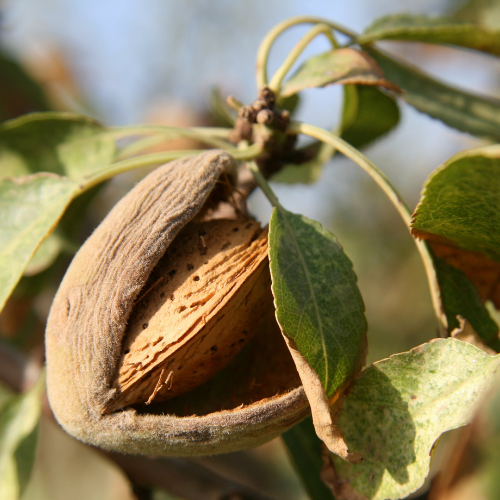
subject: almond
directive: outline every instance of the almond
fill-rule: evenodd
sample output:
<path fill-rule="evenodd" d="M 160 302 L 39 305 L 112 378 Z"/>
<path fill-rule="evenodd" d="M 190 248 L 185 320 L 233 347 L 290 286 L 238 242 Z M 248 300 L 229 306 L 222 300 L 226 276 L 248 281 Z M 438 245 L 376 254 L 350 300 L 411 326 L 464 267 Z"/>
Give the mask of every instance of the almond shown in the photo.
<path fill-rule="evenodd" d="M 214 221 L 201 224 L 193 220 L 214 210 L 224 197 L 228 179 L 234 178 L 236 163 L 226 152 L 213 150 L 178 160 L 160 167 L 145 178 L 117 204 L 76 254 L 62 281 L 51 308 L 46 331 L 47 385 L 50 405 L 58 421 L 68 433 L 85 442 L 118 452 L 151 455 L 202 455 L 228 452 L 255 446 L 275 437 L 308 414 L 309 408 L 303 389 L 274 317 L 267 256 L 267 234 L 253 221 Z"/>
<path fill-rule="evenodd" d="M 272 308 L 272 302 L 262 303 L 262 297 L 268 298 L 266 292 L 270 285 L 267 252 L 267 235 L 254 220 L 238 221 L 221 219 L 200 223 L 190 223 L 177 237 L 153 271 L 145 287 L 144 295 L 134 307 L 125 335 L 117 380 L 115 384 L 119 395 L 105 410 L 109 412 L 131 405 L 169 399 L 201 385 L 227 365 L 261 326 L 261 320 L 267 309 Z"/>

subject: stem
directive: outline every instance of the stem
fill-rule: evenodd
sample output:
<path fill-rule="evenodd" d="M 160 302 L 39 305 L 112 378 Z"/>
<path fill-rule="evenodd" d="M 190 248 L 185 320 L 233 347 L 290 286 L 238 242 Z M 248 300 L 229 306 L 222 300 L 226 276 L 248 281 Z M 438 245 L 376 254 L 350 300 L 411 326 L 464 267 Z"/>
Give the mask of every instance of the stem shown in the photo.
<path fill-rule="evenodd" d="M 262 41 L 257 53 L 256 68 L 256 76 L 258 89 L 259 88 L 268 84 L 267 65 L 270 51 L 275 41 L 279 35 L 291 27 L 300 24 L 324 24 L 341 33 L 352 38 L 357 37 L 357 34 L 338 24 L 322 18 L 311 16 L 297 16 L 281 22 L 268 32 Z"/>
<path fill-rule="evenodd" d="M 106 180 L 114 176 L 137 168 L 165 163 L 185 156 L 193 156 L 199 154 L 202 150 L 178 150 L 174 151 L 169 151 L 144 155 L 130 159 L 119 161 L 102 170 L 87 177 L 81 187 L 82 192 L 86 191 Z M 262 153 L 263 147 L 255 144 L 244 149 L 224 148 L 235 160 L 250 160 L 259 156 Z"/>
<path fill-rule="evenodd" d="M 316 37 L 321 34 L 325 34 L 332 44 L 335 49 L 338 45 L 331 32 L 332 31 L 331 27 L 325 24 L 317 24 L 304 35 L 299 41 L 288 55 L 284 62 L 276 72 L 270 81 L 269 86 L 275 93 L 279 93 L 283 79 L 301 54 L 310 42 Z"/>
<path fill-rule="evenodd" d="M 370 175 L 384 192 L 398 211 L 409 231 L 412 218 L 410 209 L 389 180 L 374 164 L 352 146 L 337 136 L 325 130 L 311 125 L 305 124 L 293 123 L 288 130 L 291 133 L 301 133 L 313 137 L 330 145 L 353 161 Z M 447 320 L 442 307 L 439 287 L 431 253 L 426 243 L 422 241 L 412 238 L 416 245 L 422 258 L 428 280 L 433 305 L 442 335 L 447 337 Z"/>
<path fill-rule="evenodd" d="M 249 161 L 247 165 L 253 176 L 257 184 L 274 207 L 279 207 L 281 206 L 278 199 L 267 181 L 254 161 Z"/>
<path fill-rule="evenodd" d="M 86 191 L 106 180 L 114 176 L 137 168 L 164 163 L 186 156 L 195 155 L 201 152 L 198 150 L 177 150 L 175 151 L 171 151 L 144 155 L 130 159 L 119 161 L 112 164 L 108 167 L 87 177 L 82 187 L 82 191 Z"/>
<path fill-rule="evenodd" d="M 222 128 L 198 127 L 186 128 L 166 126 L 148 125 L 135 126 L 115 127 L 110 129 L 112 134 L 117 140 L 129 137 L 135 135 L 164 134 L 167 140 L 179 137 L 184 137 L 198 140 L 208 145 L 225 149 L 228 147 L 228 143 L 222 139 L 228 139 L 231 129 Z"/>
<path fill-rule="evenodd" d="M 155 134 L 135 141 L 121 149 L 117 157 L 118 161 L 136 155 L 142 151 L 162 142 L 168 140 L 164 134 Z"/>

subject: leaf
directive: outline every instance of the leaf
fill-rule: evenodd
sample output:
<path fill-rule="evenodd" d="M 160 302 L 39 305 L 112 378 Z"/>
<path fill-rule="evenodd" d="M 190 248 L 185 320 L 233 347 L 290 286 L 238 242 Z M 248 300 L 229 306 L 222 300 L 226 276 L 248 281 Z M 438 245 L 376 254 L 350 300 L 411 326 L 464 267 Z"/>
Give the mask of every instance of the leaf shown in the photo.
<path fill-rule="evenodd" d="M 316 500 L 332 500 L 333 496 L 320 478 L 323 462 L 321 458 L 322 454 L 322 443 L 316 435 L 311 417 L 309 417 L 304 420 L 287 431 L 281 436 L 290 453 L 291 459 L 303 483 L 310 498 Z"/>
<path fill-rule="evenodd" d="M 441 17 L 434 18 L 422 15 L 399 14 L 385 16 L 374 21 L 374 23 L 365 30 L 364 34 L 357 38 L 356 43 L 363 44 L 383 40 L 415 41 L 436 44 L 447 44 L 476 50 L 500 56 L 500 30 L 486 28 L 470 22 L 462 22 L 451 18 Z"/>
<path fill-rule="evenodd" d="M 369 48 L 364 49 L 372 56 L 382 69 L 386 78 L 400 87 L 405 91 L 402 95 L 403 99 L 418 110 L 431 116 L 458 130 L 482 137 L 487 137 L 500 140 L 500 100 L 477 95 L 445 84 L 441 82 L 413 66 L 406 64 L 400 60 L 388 56 L 381 51 Z"/>
<path fill-rule="evenodd" d="M 353 377 L 364 361 L 365 352 L 366 324 L 363 301 L 356 284 L 357 279 L 351 264 L 334 235 L 327 231 L 317 222 L 279 207 L 274 209 L 270 220 L 269 237 L 269 251 L 272 287 L 276 308 L 276 316 L 295 363 L 311 406 L 316 432 L 332 451 L 347 459 L 359 461 L 359 455 L 348 451 L 343 441 L 341 432 L 332 422 L 328 400 L 337 397 L 348 380 Z"/>
<path fill-rule="evenodd" d="M 400 116 L 398 104 L 392 97 L 375 87 L 356 85 L 344 85 L 344 102 L 342 114 L 341 137 L 352 145 L 357 148 L 361 148 L 384 135 L 397 126 Z"/>
<path fill-rule="evenodd" d="M 495 372 L 500 362 L 499 356 L 491 356 L 467 343 L 449 338 L 440 339 L 378 362 L 367 369 L 354 382 L 344 400 L 344 407 L 338 422 L 343 429 L 349 446 L 361 451 L 365 459 L 363 463 L 355 466 L 333 457 L 338 478 L 335 495 L 340 500 L 358 495 L 375 500 L 402 498 L 419 488 L 428 474 L 433 446 L 442 433 L 469 423 L 476 404 L 493 381 Z"/>
<path fill-rule="evenodd" d="M 295 114 L 300 106 L 301 100 L 299 94 L 293 94 L 287 97 L 282 97 L 280 93 L 278 104 L 280 108 L 289 111 L 291 116 Z"/>
<path fill-rule="evenodd" d="M 116 152 L 113 135 L 92 119 L 68 113 L 36 113 L 0 124 L 0 212 L 0 220 L 5 221 L 0 230 L 0 311 L 37 249 L 55 227 L 71 200 L 85 189 L 87 178 L 93 173 L 104 170 L 113 161 Z M 43 266 L 54 260 L 54 252 L 52 247 L 50 255 L 45 254 Z M 12 180 L 8 176 L 17 177 Z"/>
<path fill-rule="evenodd" d="M 364 52 L 349 48 L 343 48 L 334 50 L 309 58 L 283 86 L 281 94 L 284 98 L 308 88 L 322 87 L 333 84 L 355 84 L 383 86 L 391 90 L 396 90 L 396 86 L 384 79 L 383 73 L 378 65 Z"/>
<path fill-rule="evenodd" d="M 272 176 L 272 181 L 291 184 L 296 183 L 300 183 L 311 184 L 317 181 L 321 175 L 324 164 L 331 158 L 335 151 L 331 146 L 325 143 L 314 142 L 296 151 L 296 157 L 291 161 L 297 161 L 297 163 L 290 163 L 286 164 Z"/>
<path fill-rule="evenodd" d="M 491 298 L 498 308 L 500 304 L 500 286 L 498 280 L 500 276 L 500 205 L 500 146 L 495 145 L 465 151 L 454 156 L 433 172 L 424 185 L 420 202 L 415 209 L 411 230 L 413 235 L 419 238 L 428 240 L 435 254 L 443 258 L 450 264 L 463 270 L 467 277 L 476 285 L 483 301 Z"/>
<path fill-rule="evenodd" d="M 500 3 L 496 0 L 469 0 L 456 11 L 454 13 L 454 18 L 471 22 L 483 26 L 495 29 L 500 27 Z"/>
<path fill-rule="evenodd" d="M 24 491 L 29 479 L 35 456 L 37 428 L 41 412 L 41 397 L 45 389 L 45 375 L 43 374 L 32 389 L 25 394 L 12 397 L 8 403 L 1 408 L 0 413 L 0 499 L 5 500 L 18 500 Z"/>
<path fill-rule="evenodd" d="M 441 296 L 441 300 L 448 323 L 448 331 L 451 335 L 452 331 L 460 326 L 456 316 L 460 315 L 466 319 L 477 333 L 486 343 L 497 351 L 500 351 L 500 342 L 498 338 L 498 326 L 495 321 L 491 318 L 489 313 L 482 301 L 477 289 L 473 284 L 461 270 L 451 265 L 447 264 L 445 260 L 434 256 L 434 264 Z"/>
<path fill-rule="evenodd" d="M 20 176 L 43 171 L 65 176 L 77 182 L 81 182 L 87 176 L 106 167 L 115 157 L 115 141 L 113 135 L 108 133 L 104 127 L 92 119 L 77 114 L 52 112 L 50 113 L 34 113 L 6 122 L 0 126 L 0 171 L 15 170 L 8 175 Z"/>
<path fill-rule="evenodd" d="M 66 178 L 47 173 L 39 173 L 34 175 L 13 179 L 3 179 L 0 183 L 0 220 L 4 221 L 0 227 L 0 311 L 3 307 L 6 300 L 19 280 L 27 264 L 46 236 L 52 231 L 71 200 L 78 192 L 78 185 Z"/>
<path fill-rule="evenodd" d="M 494 350 L 488 347 L 474 329 L 471 324 L 468 320 L 459 315 L 458 314 L 457 318 L 459 322 L 459 327 L 452 331 L 450 336 L 454 338 L 471 344 L 489 354 L 493 356 L 497 354 Z"/>

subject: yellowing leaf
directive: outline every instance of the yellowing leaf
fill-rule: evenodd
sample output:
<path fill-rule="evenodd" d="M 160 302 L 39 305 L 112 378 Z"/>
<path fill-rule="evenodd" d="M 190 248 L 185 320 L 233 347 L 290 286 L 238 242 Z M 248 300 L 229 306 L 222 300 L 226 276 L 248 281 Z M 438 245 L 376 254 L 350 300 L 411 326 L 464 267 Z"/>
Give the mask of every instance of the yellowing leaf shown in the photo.
<path fill-rule="evenodd" d="M 412 233 L 416 237 L 428 240 L 436 256 L 443 258 L 450 264 L 462 270 L 465 274 L 476 286 L 483 301 L 489 299 L 500 308 L 500 233 L 498 229 L 500 225 L 500 146 L 495 145 L 466 151 L 453 156 L 433 173 L 425 183 L 421 198 L 413 216 Z"/>
<path fill-rule="evenodd" d="M 344 400 L 344 407 L 338 421 L 344 432 L 347 444 L 362 453 L 365 460 L 361 464 L 353 465 L 333 457 L 337 476 L 337 483 L 333 485 L 336 499 L 355 498 L 355 494 L 368 499 L 379 500 L 403 498 L 420 487 L 429 471 L 431 452 L 435 442 L 442 433 L 468 423 L 484 392 L 490 387 L 500 362 L 500 355 L 491 356 L 469 344 L 450 338 L 437 340 L 373 364 L 355 380 Z"/>
<path fill-rule="evenodd" d="M 43 240 L 54 228 L 68 204 L 78 191 L 78 185 L 66 178 L 46 173 L 41 173 L 13 179 L 4 179 L 0 181 L 0 219 L 2 223 L 0 227 L 0 311 L 7 298 L 19 280 L 27 264 Z"/>

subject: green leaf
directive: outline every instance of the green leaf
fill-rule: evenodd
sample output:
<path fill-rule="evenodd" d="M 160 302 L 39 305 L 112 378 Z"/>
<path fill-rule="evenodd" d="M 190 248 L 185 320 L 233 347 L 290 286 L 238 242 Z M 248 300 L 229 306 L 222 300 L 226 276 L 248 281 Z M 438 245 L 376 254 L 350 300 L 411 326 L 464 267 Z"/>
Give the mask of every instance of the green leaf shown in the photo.
<path fill-rule="evenodd" d="M 285 165 L 276 173 L 271 178 L 273 182 L 278 182 L 290 184 L 299 183 L 312 184 L 318 180 L 322 172 L 324 164 L 331 158 L 335 151 L 331 146 L 325 143 L 315 142 L 296 151 L 300 159 L 300 164 L 290 163 Z M 305 158 L 311 158 L 310 160 L 304 161 Z"/>
<path fill-rule="evenodd" d="M 284 97 L 290 96 L 307 88 L 322 87 L 333 84 L 348 84 L 381 85 L 393 88 L 384 79 L 382 71 L 373 60 L 364 52 L 349 48 L 343 48 L 334 50 L 309 58 L 283 86 L 280 94 Z"/>
<path fill-rule="evenodd" d="M 322 442 L 316 435 L 311 416 L 304 420 L 287 431 L 281 436 L 290 453 L 291 459 L 311 499 L 316 500 L 333 500 L 332 494 L 320 478 L 320 474 L 323 466 L 322 455 Z"/>
<path fill-rule="evenodd" d="M 495 321 L 491 318 L 489 313 L 482 301 L 477 289 L 473 284 L 461 270 L 449 264 L 443 259 L 434 256 L 434 264 L 438 281 L 441 298 L 444 310 L 448 323 L 448 332 L 451 333 L 454 329 L 459 327 L 459 323 L 456 317 L 459 315 L 468 320 L 477 334 L 491 347 L 497 351 L 500 351 L 500 342 L 498 338 L 498 326 Z"/>
<path fill-rule="evenodd" d="M 52 112 L 54 113 L 34 113 L 6 122 L 0 126 L 0 170 L 3 176 L 21 176 L 43 171 L 65 176 L 76 182 L 81 182 L 87 176 L 105 168 L 115 158 L 115 139 L 104 127 L 92 119 L 80 115 Z"/>
<path fill-rule="evenodd" d="M 93 173 L 104 170 L 115 158 L 115 139 L 104 127 L 89 118 L 67 113 L 36 113 L 3 123 L 0 127 L 0 212 L 0 219 L 5 222 L 0 228 L 0 310 L 38 248 L 54 228 L 73 198 L 79 195 L 86 188 L 86 179 Z M 38 272 L 53 261 L 60 248 L 56 248 L 56 240 L 53 236 L 37 256 L 38 262 L 32 264 L 31 272 Z"/>
<path fill-rule="evenodd" d="M 41 412 L 41 397 L 45 388 L 45 375 L 43 374 L 33 388 L 24 395 L 13 396 L 9 402 L 0 409 L 0 499 L 5 500 L 19 500 L 28 482 L 35 457 L 37 428 Z"/>
<path fill-rule="evenodd" d="M 4 179 L 0 181 L 0 218 L 3 222 L 0 226 L 0 311 L 3 307 L 6 300 L 19 280 L 26 266 L 41 243 L 54 228 L 71 199 L 78 193 L 78 185 L 66 178 L 47 173 L 39 173 L 24 177 L 13 179 Z"/>
<path fill-rule="evenodd" d="M 279 101 L 278 99 L 278 104 L 280 108 L 289 111 L 291 116 L 295 114 L 300 106 L 301 100 L 299 94 L 293 94 L 287 97 L 282 97 L 280 93 Z"/>
<path fill-rule="evenodd" d="M 352 385 L 344 401 L 344 408 L 338 420 L 349 446 L 362 452 L 365 459 L 363 463 L 354 466 L 333 457 L 339 483 L 367 498 L 377 500 L 402 498 L 420 487 L 428 473 L 433 446 L 442 433 L 464 425 L 469 422 L 476 405 L 493 381 L 495 372 L 500 362 L 499 356 L 491 356 L 471 345 L 454 339 L 441 339 L 378 362 L 367 369 Z"/>
<path fill-rule="evenodd" d="M 402 95 L 403 99 L 420 111 L 440 120 L 449 126 L 464 132 L 483 137 L 487 137 L 500 140 L 500 100 L 477 95 L 445 84 L 416 68 L 374 49 L 366 48 L 367 52 L 371 55 L 383 70 L 386 78 L 397 85 L 405 91 Z"/>
<path fill-rule="evenodd" d="M 342 115 L 341 136 L 342 138 L 357 148 L 361 148 L 384 135 L 396 127 L 399 122 L 400 115 L 398 105 L 392 97 L 375 87 L 356 85 L 344 85 L 344 102 Z"/>
<path fill-rule="evenodd" d="M 303 163 L 299 165 L 295 164 L 287 164 L 275 174 L 271 178 L 272 181 L 281 183 L 290 184 L 300 183 L 307 184 L 313 184 L 320 178 L 323 168 L 324 163 L 315 159 L 308 162 Z"/>
<path fill-rule="evenodd" d="M 464 249 L 484 253 L 492 260 L 500 262 L 500 174 L 500 146 L 495 145 L 464 151 L 454 156 L 432 173 L 425 183 L 420 201 L 416 208 L 412 224 L 412 233 L 419 235 L 426 233 L 443 237 Z"/>
<path fill-rule="evenodd" d="M 360 352 L 366 331 L 363 300 L 356 284 L 357 279 L 351 263 L 333 234 L 325 230 L 319 223 L 304 216 L 292 213 L 280 207 L 273 210 L 269 227 L 269 251 L 273 293 L 275 299 L 277 319 L 286 336 L 292 339 L 294 344 L 319 377 L 328 397 L 332 397 L 352 374 L 360 358 Z"/>
<path fill-rule="evenodd" d="M 477 24 L 483 26 L 495 29 L 500 28 L 500 2 L 497 0 L 469 0 L 465 4 L 458 6 L 460 7 L 454 14 L 454 18 Z"/>
<path fill-rule="evenodd" d="M 433 18 L 421 15 L 400 14 L 386 16 L 377 20 L 365 30 L 364 34 L 357 38 L 356 43 L 363 44 L 383 40 L 415 41 L 436 44 L 445 44 L 468 48 L 500 56 L 500 30 L 490 29 L 468 22 L 461 22 L 451 18 L 439 17 Z"/>

